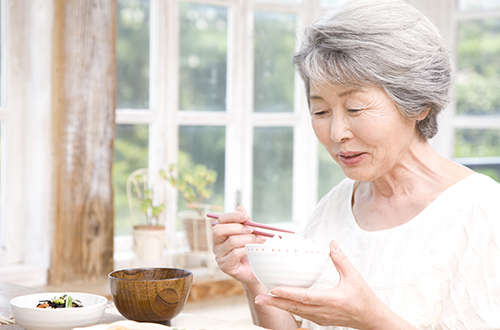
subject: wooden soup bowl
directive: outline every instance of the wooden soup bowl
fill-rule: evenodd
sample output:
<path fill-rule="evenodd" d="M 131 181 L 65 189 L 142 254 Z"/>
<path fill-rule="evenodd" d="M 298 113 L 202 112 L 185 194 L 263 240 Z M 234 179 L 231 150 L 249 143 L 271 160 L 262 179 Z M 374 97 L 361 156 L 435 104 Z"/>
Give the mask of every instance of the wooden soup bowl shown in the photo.
<path fill-rule="evenodd" d="M 111 295 L 117 310 L 127 319 L 140 322 L 152 322 L 170 325 L 170 320 L 179 314 L 183 309 L 190 291 L 193 279 L 193 273 L 187 270 L 174 268 L 134 268 L 114 271 L 108 275 Z"/>

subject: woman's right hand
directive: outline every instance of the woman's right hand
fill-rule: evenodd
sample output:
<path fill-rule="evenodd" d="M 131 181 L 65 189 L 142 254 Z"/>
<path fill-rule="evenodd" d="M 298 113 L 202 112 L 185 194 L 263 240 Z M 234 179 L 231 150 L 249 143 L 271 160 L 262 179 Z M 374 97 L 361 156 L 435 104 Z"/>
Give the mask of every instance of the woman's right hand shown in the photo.
<path fill-rule="evenodd" d="M 214 245 L 213 250 L 217 262 L 222 271 L 237 280 L 247 285 L 260 285 L 252 270 L 246 257 L 245 244 L 264 243 L 266 238 L 252 234 L 253 228 L 242 224 L 251 218 L 243 207 L 239 206 L 235 212 L 226 212 L 219 215 L 218 224 L 213 227 L 214 239 L 213 237 Z"/>

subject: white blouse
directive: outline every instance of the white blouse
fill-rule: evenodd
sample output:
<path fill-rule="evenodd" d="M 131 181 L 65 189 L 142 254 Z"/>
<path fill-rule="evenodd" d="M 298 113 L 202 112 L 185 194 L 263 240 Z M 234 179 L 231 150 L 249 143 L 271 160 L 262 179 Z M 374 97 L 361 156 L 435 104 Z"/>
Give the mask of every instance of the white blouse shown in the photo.
<path fill-rule="evenodd" d="M 321 246 L 327 246 L 332 239 L 337 239 L 341 248 L 372 289 L 394 312 L 418 329 L 472 329 L 476 330 L 500 329 L 500 184 L 485 175 L 475 173 L 461 180 L 443 192 L 417 216 L 407 223 L 391 229 L 370 232 L 360 229 L 353 215 L 351 203 L 354 181 L 346 179 L 326 195 L 319 203 L 306 228 L 306 235 Z M 320 288 L 333 288 L 340 277 L 331 261 L 324 273 L 313 287 Z M 338 327 L 322 327 L 304 319 L 303 327 L 314 330 L 347 329 Z"/>

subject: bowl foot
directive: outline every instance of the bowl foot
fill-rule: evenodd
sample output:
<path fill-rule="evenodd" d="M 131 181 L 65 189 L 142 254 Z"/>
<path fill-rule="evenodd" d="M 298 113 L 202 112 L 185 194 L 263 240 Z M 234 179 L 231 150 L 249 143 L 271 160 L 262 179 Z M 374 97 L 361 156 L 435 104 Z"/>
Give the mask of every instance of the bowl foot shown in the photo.
<path fill-rule="evenodd" d="M 171 326 L 171 320 L 167 320 L 169 321 L 159 322 L 155 322 L 157 323 L 168 326 Z"/>

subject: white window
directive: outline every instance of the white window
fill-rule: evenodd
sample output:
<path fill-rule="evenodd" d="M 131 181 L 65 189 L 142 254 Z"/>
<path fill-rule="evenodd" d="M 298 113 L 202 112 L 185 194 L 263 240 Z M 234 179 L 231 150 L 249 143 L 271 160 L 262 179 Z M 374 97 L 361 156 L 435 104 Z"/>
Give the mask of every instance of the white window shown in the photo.
<path fill-rule="evenodd" d="M 455 134 L 455 157 L 461 162 L 478 171 L 489 175 L 500 182 L 500 2 L 496 0 L 459 0 L 456 18 L 457 29 L 456 46 L 458 73 L 457 71 L 456 114 L 454 122 Z"/>
<path fill-rule="evenodd" d="M 166 167 L 187 157 L 194 163 L 201 163 L 218 172 L 218 181 L 213 185 L 214 195 L 208 202 L 222 206 L 227 210 L 234 210 L 238 204 L 244 205 L 256 221 L 267 223 L 279 222 L 303 225 L 318 200 L 318 144 L 311 129 L 302 81 L 295 75 L 290 59 L 298 45 L 297 36 L 301 27 L 307 25 L 324 9 L 336 1 L 236 1 L 232 0 L 162 1 L 119 0 L 118 61 L 118 97 L 115 175 L 116 207 L 116 235 L 128 234 L 131 229 L 124 189 L 124 180 L 135 168 L 147 166 L 155 170 Z M 184 207 L 175 195 L 167 201 L 167 215 L 169 219 L 175 218 L 177 209 Z M 321 193 L 326 193 L 336 182 L 322 179 Z"/>
<path fill-rule="evenodd" d="M 238 205 L 245 205 L 256 221 L 291 223 L 300 226 L 304 224 L 318 199 L 344 177 L 338 167 L 312 134 L 301 80 L 294 73 L 289 59 L 298 45 L 301 29 L 338 1 L 249 0 L 245 1 L 225 0 L 171 1 L 119 0 L 118 83 L 117 135 L 115 173 L 117 235 L 128 234 L 131 229 L 124 190 L 124 180 L 129 173 L 138 167 L 165 168 L 187 155 L 193 162 L 205 164 L 218 172 L 218 181 L 214 186 L 215 194 L 209 202 L 222 205 L 226 210 L 232 210 Z M 467 164 L 492 162 L 496 159 L 473 159 L 468 157 L 498 157 L 500 101 L 498 96 L 499 84 L 498 1 L 442 2 L 415 0 L 411 3 L 425 12 L 438 27 L 451 48 L 457 46 L 458 80 L 456 108 L 448 109 L 440 124 L 440 134 L 431 141 L 438 151 L 448 157 L 455 157 Z M 184 205 L 174 196 L 167 201 L 167 216 L 171 220 Z M 458 25 L 458 40 L 455 40 L 454 24 Z"/>

